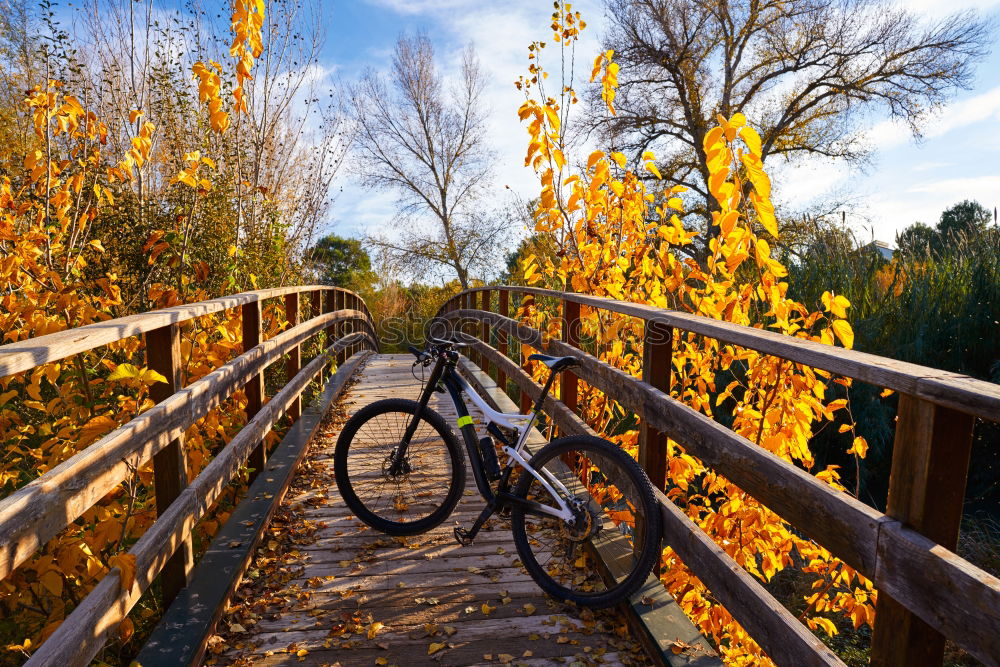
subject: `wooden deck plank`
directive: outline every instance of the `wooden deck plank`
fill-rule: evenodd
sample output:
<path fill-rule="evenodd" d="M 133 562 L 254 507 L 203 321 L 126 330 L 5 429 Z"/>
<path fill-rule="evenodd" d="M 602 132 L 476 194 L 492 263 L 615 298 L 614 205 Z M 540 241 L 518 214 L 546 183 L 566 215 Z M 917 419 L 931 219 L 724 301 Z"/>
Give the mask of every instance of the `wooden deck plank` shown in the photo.
<path fill-rule="evenodd" d="M 333 449 L 345 418 L 380 398 L 418 398 L 421 384 L 412 377 L 409 355 L 374 355 L 341 401 L 340 413 L 317 439 L 272 528 L 273 541 L 266 535 L 223 623 L 206 664 L 274 665 L 295 664 L 373 665 L 378 657 L 393 665 L 448 665 L 497 664 L 511 656 L 514 664 L 539 665 L 579 662 L 583 664 L 649 664 L 639 642 L 628 636 L 626 621 L 617 611 L 583 611 L 547 598 L 520 566 L 507 523 L 495 518 L 470 547 L 458 546 L 451 533 L 456 523 L 469 526 L 483 505 L 469 473 L 467 489 L 451 518 L 433 531 L 413 537 L 392 538 L 369 528 L 352 515 L 340 498 L 333 478 Z M 448 396 L 434 395 L 431 405 L 455 427 L 456 414 Z M 428 655 L 432 643 L 446 646 Z M 372 624 L 382 624 L 369 640 Z M 477 422 L 481 415 L 470 405 Z"/>

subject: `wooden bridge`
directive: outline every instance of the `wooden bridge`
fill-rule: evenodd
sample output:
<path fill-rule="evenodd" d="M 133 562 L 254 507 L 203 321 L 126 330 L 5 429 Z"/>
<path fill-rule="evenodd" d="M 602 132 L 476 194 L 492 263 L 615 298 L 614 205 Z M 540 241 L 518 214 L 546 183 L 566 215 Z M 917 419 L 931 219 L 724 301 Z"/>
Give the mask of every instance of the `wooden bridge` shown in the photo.
<path fill-rule="evenodd" d="M 576 611 L 543 599 L 515 562 L 502 525 L 463 550 L 450 539 L 450 525 L 421 537 L 398 540 L 370 533 L 347 514 L 333 488 L 329 457 L 344 415 L 379 396 L 416 394 L 406 358 L 380 354 L 369 313 L 358 295 L 341 289 L 310 286 L 257 291 L 118 319 L 0 346 L 0 378 L 20 373 L 134 336 L 145 336 L 146 364 L 169 380 L 150 388 L 157 405 L 0 501 L 0 581 L 11 573 L 143 464 L 153 461 L 158 519 L 128 551 L 135 559 L 134 577 L 115 566 L 32 655 L 28 665 L 88 665 L 155 580 L 167 611 L 138 660 L 140 664 L 218 663 L 411 664 L 666 662 L 677 664 L 718 664 L 707 642 L 693 635 L 655 579 L 631 604 L 605 615 Z M 535 349 L 579 357 L 576 375 L 641 418 L 640 463 L 661 490 L 668 481 L 664 465 L 667 436 L 874 582 L 880 591 L 872 650 L 873 664 L 940 665 L 945 637 L 987 664 L 1000 664 L 1000 581 L 955 555 L 974 420 L 1000 420 L 1000 386 L 941 371 L 649 306 L 525 287 L 492 287 L 460 293 L 438 313 L 473 344 L 464 371 L 499 407 L 513 407 L 502 387 L 515 382 L 523 405 L 541 389 L 508 353 L 514 340 Z M 873 510 L 668 396 L 673 330 L 686 331 L 897 391 L 900 396 L 887 514 Z M 827 647 L 661 493 L 665 541 L 778 665 L 843 664 Z M 580 308 L 601 309 L 643 321 L 647 334 L 640 380 L 579 349 Z M 182 387 L 180 337 L 186 322 L 215 313 L 236 315 L 242 320 L 243 353 L 194 383 Z M 239 389 L 246 393 L 248 422 L 196 478 L 186 479 L 183 432 Z M 193 527 L 245 465 L 257 472 L 245 497 L 196 564 L 192 556 Z M 513 298 L 556 300 L 562 307 L 561 341 L 510 318 Z M 576 413 L 577 383 L 569 380 L 544 408 L 561 433 L 588 432 Z M 281 298 L 289 326 L 271 339 L 261 340 L 262 303 Z M 293 424 L 267 457 L 262 439 L 283 417 Z M 476 496 L 460 503 L 456 519 L 467 523 L 477 509 Z M 284 366 L 281 387 L 265 398 L 265 371 L 274 387 L 278 361 Z M 302 393 L 316 380 L 321 391 L 303 410 Z M 303 363 L 303 346 L 318 342 L 321 352 Z"/>

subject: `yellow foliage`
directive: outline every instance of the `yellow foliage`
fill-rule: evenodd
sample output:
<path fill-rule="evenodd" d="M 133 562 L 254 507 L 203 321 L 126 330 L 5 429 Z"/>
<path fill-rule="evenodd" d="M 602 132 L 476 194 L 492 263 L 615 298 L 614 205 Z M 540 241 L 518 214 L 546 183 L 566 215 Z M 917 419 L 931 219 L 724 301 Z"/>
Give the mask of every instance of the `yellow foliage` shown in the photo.
<path fill-rule="evenodd" d="M 564 71 L 563 91 L 557 99 L 546 94 L 538 44 L 531 49 L 529 74 L 516 82 L 526 98 L 519 115 L 527 124 L 530 164 L 538 175 L 542 191 L 535 214 L 537 232 L 551 235 L 557 244 L 556 261 L 545 266 L 532 257 L 521 266 L 527 283 L 561 284 L 568 290 L 658 306 L 828 344 L 853 345 L 853 333 L 846 319 L 847 299 L 831 295 L 824 297 L 825 312 L 815 312 L 788 297 L 787 270 L 773 254 L 770 242 L 778 233 L 769 180 L 760 159 L 761 139 L 742 114 L 723 119 L 703 137 L 709 189 L 718 202 L 704 259 L 697 262 L 677 250 L 695 246 L 697 234 L 683 226 L 683 188 L 666 188 L 662 195 L 647 192 L 644 181 L 627 166 L 629 156 L 609 151 L 592 151 L 582 171 L 568 167 L 576 162 L 550 159 L 554 150 L 566 152 L 566 130 L 544 120 L 577 98 Z M 674 331 L 670 396 L 709 416 L 722 405 L 733 420 L 732 429 L 747 440 L 800 467 L 811 469 L 816 465 L 808 444 L 814 428 L 846 406 L 837 404 L 828 388 L 829 376 L 798 364 L 686 332 Z M 840 613 L 857 624 L 875 618 L 873 585 L 817 544 L 805 538 L 750 495 L 685 452 L 679 443 L 668 441 L 669 496 L 743 568 L 765 581 L 798 562 L 819 585 L 804 616 L 811 627 L 833 634 L 837 627 L 825 615 Z M 770 664 L 760 648 L 668 548 L 663 555 L 662 581 L 692 620 L 715 639 L 726 662 L 733 664 Z M 643 338 L 642 324 L 595 308 L 581 313 L 581 337 L 597 342 L 600 359 L 634 376 L 641 377 Z M 584 418 L 601 433 L 626 409 L 582 382 L 578 401 Z M 590 81 L 599 83 L 608 112 L 613 114 L 617 69 L 611 51 L 596 57 Z M 527 296 L 517 313 L 523 322 L 558 337 L 558 316 Z M 638 430 L 610 436 L 628 452 L 636 453 Z M 817 471 L 817 479 L 844 491 L 835 468 Z M 863 458 L 868 444 L 856 436 L 848 452 Z M 644 169 L 659 177 L 652 152 L 641 155 Z M 540 379 L 545 371 L 529 364 L 528 370 Z M 557 23 L 566 11 L 558 10 L 552 19 Z M 724 376 L 729 384 L 724 388 L 715 385 Z M 561 45 L 571 49 L 575 35 Z"/>
<path fill-rule="evenodd" d="M 91 236 L 94 221 L 115 199 L 113 192 L 127 190 L 155 156 L 156 129 L 140 109 L 130 109 L 120 152 L 107 151 L 107 125 L 53 79 L 27 91 L 23 109 L 33 124 L 33 144 L 14 165 L 23 167 L 23 173 L 0 173 L 0 343 L 15 342 L 107 320 L 128 313 L 135 306 L 123 303 L 116 272 L 104 262 L 104 244 Z M 143 366 L 144 344 L 140 335 L 0 380 L 0 493 L 6 495 L 49 471 L 152 406 L 149 389 L 167 380 L 162 374 Z M 133 469 L 129 479 L 93 505 L 0 584 L 0 617 L 14 619 L 21 636 L 5 648 L 28 655 L 56 628 L 70 610 L 115 566 L 120 570 L 124 588 L 135 585 L 135 559 L 126 550 L 156 519 L 150 463 Z M 180 326 L 183 384 L 191 384 L 241 353 L 241 324 L 237 311 L 190 320 Z M 187 430 L 184 443 L 189 479 L 197 475 L 245 423 L 246 396 L 238 392 Z M 235 45 L 244 81 L 260 51 L 264 5 L 260 0 L 237 5 L 240 46 Z M 194 66 L 202 102 L 207 104 L 213 129 L 222 133 L 229 122 L 220 100 L 220 65 L 199 63 Z M 145 296 L 158 308 L 211 298 L 202 288 L 178 292 L 190 276 L 184 275 L 179 285 L 149 284 Z M 196 150 L 184 155 L 184 167 L 174 180 L 178 186 L 210 191 L 206 170 L 215 170 L 216 163 Z M 210 519 L 195 528 L 202 544 L 228 516 L 227 507 L 243 490 L 231 484 Z M 154 232 L 146 246 L 150 264 L 173 262 L 171 232 Z M 272 336 L 286 326 L 280 306 L 272 303 L 263 309 L 264 336 Z M 119 628 L 119 639 L 126 642 L 135 629 L 129 620 Z"/>

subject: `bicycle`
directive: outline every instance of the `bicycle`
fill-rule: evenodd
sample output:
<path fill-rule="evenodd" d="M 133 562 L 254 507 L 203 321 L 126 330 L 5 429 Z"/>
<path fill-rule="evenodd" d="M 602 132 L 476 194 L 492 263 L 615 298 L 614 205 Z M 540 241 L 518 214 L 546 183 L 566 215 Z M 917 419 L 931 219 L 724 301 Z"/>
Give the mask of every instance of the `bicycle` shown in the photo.
<path fill-rule="evenodd" d="M 637 462 L 611 442 L 592 436 L 570 436 L 553 439 L 533 454 L 526 445 L 556 374 L 577 364 L 576 358 L 532 354 L 529 359 L 541 361 L 551 372 L 529 414 L 496 412 L 457 371 L 459 342 L 435 339 L 424 351 L 408 347 L 416 357 L 412 369 L 434 365 L 417 401 L 399 398 L 384 399 L 365 406 L 347 421 L 337 441 L 334 460 L 336 483 L 345 502 L 360 520 L 378 531 L 399 536 L 425 533 L 445 521 L 462 497 L 466 480 L 466 467 L 458 440 L 445 419 L 427 406 L 433 392 L 448 392 L 454 404 L 474 479 L 486 505 L 469 530 L 456 525 L 453 533 L 461 545 L 469 545 L 494 513 L 509 517 L 515 545 L 523 567 L 542 589 L 555 598 L 593 608 L 609 607 L 631 596 L 645 581 L 660 553 L 661 523 L 649 480 Z M 462 395 L 463 391 L 486 417 L 485 436 L 480 438 Z M 502 468 L 494 440 L 499 442 L 507 461 Z"/>

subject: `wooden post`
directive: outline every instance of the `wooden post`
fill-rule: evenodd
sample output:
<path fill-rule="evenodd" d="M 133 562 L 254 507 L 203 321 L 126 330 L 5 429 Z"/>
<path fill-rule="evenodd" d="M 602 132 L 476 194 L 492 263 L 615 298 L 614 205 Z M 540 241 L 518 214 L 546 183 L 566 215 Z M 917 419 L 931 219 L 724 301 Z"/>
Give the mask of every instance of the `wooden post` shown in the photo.
<path fill-rule="evenodd" d="M 563 318 L 562 327 L 562 340 L 575 348 L 579 348 L 579 336 L 581 307 L 579 303 L 563 299 L 562 307 Z M 560 399 L 567 407 L 575 413 L 577 408 L 578 396 L 578 378 L 572 371 L 567 370 L 562 373 L 560 380 Z"/>
<path fill-rule="evenodd" d="M 242 330 L 243 354 L 256 346 L 261 342 L 262 334 L 261 301 L 253 301 L 242 306 Z M 262 371 L 251 378 L 244 387 L 244 392 L 247 400 L 246 413 L 248 421 L 255 416 L 262 406 L 264 394 L 264 375 Z M 255 479 L 264 466 L 266 456 L 262 441 L 250 453 L 247 464 L 252 469 L 251 480 Z"/>
<path fill-rule="evenodd" d="M 322 302 L 323 290 L 317 290 L 312 293 L 310 318 L 314 318 L 322 314 Z"/>
<path fill-rule="evenodd" d="M 501 290 L 498 295 L 499 299 L 499 314 L 506 317 L 509 313 L 509 291 L 505 290 Z M 498 350 L 502 355 L 507 356 L 508 352 L 508 334 L 502 329 L 497 329 L 498 343 Z M 498 366 L 497 380 L 497 384 L 504 393 L 508 395 L 507 376 Z"/>
<path fill-rule="evenodd" d="M 334 312 L 343 308 L 343 292 L 338 289 L 326 291 L 326 297 L 324 305 L 324 313 Z M 324 347 L 328 347 L 336 341 L 342 328 L 341 325 L 329 325 L 325 330 L 326 336 Z M 338 353 L 335 359 L 338 366 L 342 363 L 342 353 Z"/>
<path fill-rule="evenodd" d="M 462 309 L 467 310 L 474 308 L 473 301 L 473 294 L 469 292 L 465 292 L 462 296 Z M 478 366 L 479 364 L 476 351 L 473 347 L 467 348 L 467 357 L 472 363 Z M 471 327 L 470 321 L 466 318 L 463 318 L 463 323 L 461 329 L 463 333 L 468 334 Z"/>
<path fill-rule="evenodd" d="M 672 357 L 672 347 L 673 329 L 658 321 L 647 321 L 644 328 L 643 381 L 664 392 L 669 392 Z M 638 462 L 645 471 L 654 487 L 661 490 L 665 490 L 667 463 L 667 437 L 663 434 L 650 428 L 644 418 L 641 423 L 638 445 Z"/>
<path fill-rule="evenodd" d="M 166 383 L 156 383 L 150 386 L 150 398 L 157 404 L 183 388 L 180 346 L 180 325 L 175 323 L 145 333 L 145 350 L 147 367 L 158 372 L 166 378 Z M 188 484 L 183 437 L 179 436 L 153 457 L 155 499 L 158 515 L 162 515 Z M 181 541 L 176 550 L 165 564 L 160 575 L 163 607 L 168 607 L 180 590 L 186 586 L 193 562 L 191 540 Z"/>
<path fill-rule="evenodd" d="M 491 290 L 485 290 L 481 293 L 480 306 L 480 310 L 489 312 L 491 309 Z M 491 344 L 491 328 L 488 322 L 482 321 L 480 329 L 481 338 L 487 346 Z M 480 354 L 480 364 L 483 371 L 490 376 L 490 362 L 485 354 Z"/>
<path fill-rule="evenodd" d="M 285 294 L 285 313 L 290 328 L 298 325 L 300 321 L 299 310 L 299 293 Z M 301 347 L 297 345 L 289 351 L 286 363 L 286 382 L 291 381 L 301 368 Z M 301 414 L 301 394 L 293 400 L 286 413 L 293 422 L 297 420 Z"/>
<path fill-rule="evenodd" d="M 520 411 L 525 414 L 530 410 L 532 403 L 531 397 L 522 388 L 520 391 Z M 523 342 L 520 347 L 521 351 L 520 358 L 521 367 L 530 374 L 530 368 Z M 522 304 L 526 307 L 534 303 L 534 296 L 526 293 L 523 295 Z"/>
<path fill-rule="evenodd" d="M 886 513 L 953 552 L 956 548 L 963 507 L 971 448 L 974 420 L 972 416 L 900 393 Z M 938 665 L 942 664 L 945 638 L 898 602 L 880 590 L 877 603 L 870 664 L 881 666 Z"/>

